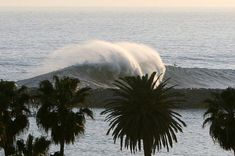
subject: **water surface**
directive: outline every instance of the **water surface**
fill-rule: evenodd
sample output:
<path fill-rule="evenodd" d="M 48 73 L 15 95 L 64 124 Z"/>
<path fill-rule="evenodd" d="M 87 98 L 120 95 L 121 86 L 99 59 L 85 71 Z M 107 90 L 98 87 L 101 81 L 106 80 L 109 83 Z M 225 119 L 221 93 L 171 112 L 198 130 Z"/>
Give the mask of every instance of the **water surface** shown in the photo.
<path fill-rule="evenodd" d="M 231 152 L 225 151 L 220 148 L 219 145 L 213 143 L 213 142 L 209 135 L 208 128 L 202 129 L 203 117 L 202 117 L 205 110 L 195 109 L 189 109 L 185 110 L 176 110 L 183 116 L 183 120 L 186 122 L 187 126 L 184 130 L 184 133 L 178 134 L 178 143 L 173 145 L 175 146 L 168 152 L 164 149 L 155 155 L 162 156 L 231 156 L 234 154 Z M 67 145 L 65 148 L 65 154 L 68 156 L 105 156 L 121 156 L 119 155 L 128 156 L 133 155 L 127 150 L 120 151 L 119 143 L 114 144 L 111 136 L 107 136 L 106 132 L 108 128 L 108 123 L 104 121 L 104 116 L 100 116 L 101 109 L 93 109 L 95 113 L 95 120 L 88 120 L 86 126 L 86 130 L 85 135 L 77 139 L 74 145 Z M 31 118 L 31 123 L 29 132 L 35 135 L 39 135 L 43 131 L 38 130 L 34 119 Z M 52 145 L 51 148 L 51 152 L 59 150 L 59 147 Z M 139 156 L 143 156 L 143 152 L 139 152 L 134 155 Z"/>

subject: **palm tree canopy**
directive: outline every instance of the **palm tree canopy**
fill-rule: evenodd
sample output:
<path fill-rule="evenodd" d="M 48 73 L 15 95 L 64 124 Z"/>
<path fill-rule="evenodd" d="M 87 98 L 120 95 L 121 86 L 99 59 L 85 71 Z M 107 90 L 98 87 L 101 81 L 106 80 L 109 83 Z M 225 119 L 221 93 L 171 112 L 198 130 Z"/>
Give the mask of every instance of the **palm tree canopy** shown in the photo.
<path fill-rule="evenodd" d="M 17 148 L 17 156 L 39 156 L 46 155 L 49 149 L 50 141 L 45 138 L 46 137 L 35 138 L 30 134 L 29 134 L 27 139 L 26 142 L 23 140 L 19 140 L 16 142 Z"/>
<path fill-rule="evenodd" d="M 16 135 L 20 134 L 23 131 L 29 126 L 29 123 L 27 115 L 29 112 L 28 107 L 27 109 L 26 105 L 29 101 L 30 98 L 27 92 L 27 87 L 23 86 L 19 88 L 18 89 L 14 82 L 1 80 L 0 83 L 0 120 L 1 132 L 0 136 L 1 138 L 0 142 L 0 146 L 4 148 L 8 148 L 9 146 L 13 146 L 13 140 L 15 140 Z"/>
<path fill-rule="evenodd" d="M 110 121 L 110 127 L 107 133 L 108 135 L 112 130 L 112 134 L 115 143 L 118 138 L 120 138 L 121 148 L 130 148 L 131 152 L 136 152 L 137 150 L 141 150 L 141 144 L 147 144 L 151 147 L 151 151 L 154 153 L 156 149 L 158 150 L 165 146 L 168 149 L 173 146 L 173 141 L 177 142 L 176 132 L 182 132 L 182 127 L 187 125 L 180 119 L 181 115 L 177 113 L 171 109 L 174 104 L 181 102 L 174 93 L 170 92 L 171 87 L 166 87 L 167 81 L 159 83 L 159 79 L 160 75 L 157 79 L 156 77 L 156 71 L 149 76 L 148 74 L 141 76 L 134 76 L 121 78 L 115 81 L 114 85 L 118 88 L 114 90 L 116 96 L 107 101 L 106 111 L 105 109 L 101 114 L 107 114 L 106 119 L 108 121 Z"/>
<path fill-rule="evenodd" d="M 60 143 L 62 139 L 68 144 L 75 141 L 75 136 L 77 136 L 84 133 L 85 115 L 87 115 L 93 118 L 93 112 L 86 108 L 82 105 L 89 93 L 90 89 L 87 87 L 83 88 L 79 88 L 78 85 L 80 81 L 77 79 L 66 77 L 60 79 L 59 77 L 55 76 L 54 79 L 54 84 L 47 80 L 41 82 L 39 88 L 40 93 L 39 97 L 38 97 L 42 105 L 39 110 L 37 114 L 37 124 L 41 127 L 47 132 L 50 130 L 52 138 L 55 143 Z M 77 112 L 73 111 L 74 106 L 80 104 L 81 108 Z"/>
<path fill-rule="evenodd" d="M 228 88 L 221 93 L 215 93 L 213 94 L 213 98 L 209 99 L 208 98 L 205 102 L 209 104 L 208 110 L 205 112 L 204 116 L 205 120 L 203 124 L 203 128 L 204 127 L 208 124 L 210 125 L 210 129 L 209 132 L 213 140 L 219 143 L 222 148 L 226 150 L 235 150 L 235 89 L 231 88 Z"/>
<path fill-rule="evenodd" d="M 39 98 L 44 105 L 50 105 L 61 106 L 69 108 L 69 107 L 73 107 L 74 104 L 83 104 L 85 100 L 85 99 L 89 94 L 89 92 L 91 88 L 87 87 L 81 88 L 78 86 L 80 82 L 77 78 L 64 77 L 60 79 L 58 76 L 54 76 L 54 83 L 51 83 L 49 80 L 45 80 L 41 82 L 39 86 L 39 90 L 41 93 Z"/>

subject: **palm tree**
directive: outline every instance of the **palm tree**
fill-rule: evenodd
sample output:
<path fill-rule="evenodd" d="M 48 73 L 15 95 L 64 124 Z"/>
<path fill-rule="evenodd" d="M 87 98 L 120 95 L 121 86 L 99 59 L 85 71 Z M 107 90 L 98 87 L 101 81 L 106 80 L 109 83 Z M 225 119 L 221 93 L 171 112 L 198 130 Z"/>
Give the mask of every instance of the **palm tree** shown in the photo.
<path fill-rule="evenodd" d="M 229 88 L 228 88 L 220 93 L 214 93 L 212 98 L 205 101 L 209 106 L 207 110 L 204 115 L 205 120 L 203 124 L 203 128 L 204 126 L 205 128 L 206 124 L 210 124 L 210 127 L 209 132 L 214 142 L 218 142 L 221 147 L 226 150 L 233 150 L 235 156 L 235 89 Z"/>
<path fill-rule="evenodd" d="M 49 132 L 51 133 L 51 137 L 55 144 L 60 144 L 60 155 L 63 156 L 64 154 L 64 144 L 74 143 L 75 137 L 80 135 L 84 133 L 85 129 L 85 116 L 90 116 L 93 120 L 93 114 L 91 110 L 86 107 L 84 107 L 84 103 L 89 93 L 90 88 L 79 88 L 78 85 L 80 81 L 77 79 L 66 77 L 60 79 L 59 77 L 55 76 L 54 79 L 54 84 L 47 80 L 41 82 L 39 88 L 40 93 L 39 98 L 41 105 L 37 113 L 36 119 L 38 126 L 44 129 L 47 133 Z M 79 110 L 75 112 L 73 108 L 79 104 L 81 106 Z"/>
<path fill-rule="evenodd" d="M 47 155 L 47 153 L 49 149 L 50 141 L 45 138 L 46 137 L 35 138 L 31 135 L 29 133 L 27 140 L 25 144 L 24 140 L 18 140 L 16 143 L 17 148 L 16 149 L 16 156 L 42 156 Z"/>
<path fill-rule="evenodd" d="M 18 135 L 26 129 L 29 125 L 29 123 L 27 115 L 29 111 L 25 105 L 25 104 L 29 102 L 29 97 L 27 93 L 27 88 L 23 86 L 21 88 L 17 88 L 14 82 L 5 81 L 1 80 L 0 83 L 0 128 L 1 126 L 0 135 L 0 147 L 2 147 L 6 156 L 13 154 L 15 151 L 14 144 L 16 136 Z"/>
<path fill-rule="evenodd" d="M 105 110 L 100 114 L 108 114 L 105 120 L 110 122 L 109 127 L 107 134 L 109 134 L 112 130 L 112 135 L 115 143 L 118 138 L 120 138 L 121 151 L 123 147 L 130 149 L 131 153 L 137 152 L 137 150 L 141 151 L 143 144 L 144 156 L 150 156 L 155 153 L 156 149 L 159 150 L 165 146 L 169 151 L 169 147 L 173 147 L 173 142 L 177 142 L 176 132 L 182 132 L 182 128 L 187 125 L 180 119 L 181 115 L 177 113 L 171 109 L 174 104 L 180 102 L 176 94 L 170 91 L 172 87 L 166 87 L 168 81 L 159 82 L 160 76 L 156 79 L 156 72 L 153 72 L 149 78 L 148 74 L 141 76 L 134 76 L 121 78 L 115 81 L 114 85 L 118 88 L 114 90 L 115 96 L 111 98 L 108 102 Z"/>
<path fill-rule="evenodd" d="M 0 123 L 0 141 L 4 139 L 5 131 L 5 127 L 3 122 L 1 120 Z"/>

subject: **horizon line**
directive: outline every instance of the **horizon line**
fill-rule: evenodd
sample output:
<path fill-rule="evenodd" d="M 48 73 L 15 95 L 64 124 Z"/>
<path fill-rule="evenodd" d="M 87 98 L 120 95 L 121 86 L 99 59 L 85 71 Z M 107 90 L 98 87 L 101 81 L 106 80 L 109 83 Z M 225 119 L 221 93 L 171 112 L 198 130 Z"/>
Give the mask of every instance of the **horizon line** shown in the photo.
<path fill-rule="evenodd" d="M 0 6 L 0 8 L 167 8 L 165 9 L 170 8 L 186 8 L 184 9 L 190 8 L 188 9 L 193 8 L 219 8 L 217 9 L 224 8 L 235 8 L 235 6 Z"/>

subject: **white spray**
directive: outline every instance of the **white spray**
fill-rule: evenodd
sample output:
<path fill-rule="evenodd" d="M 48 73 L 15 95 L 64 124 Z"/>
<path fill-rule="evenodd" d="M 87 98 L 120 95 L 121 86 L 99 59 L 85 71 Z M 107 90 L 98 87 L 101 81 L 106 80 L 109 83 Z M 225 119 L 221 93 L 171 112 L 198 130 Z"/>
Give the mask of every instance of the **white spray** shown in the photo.
<path fill-rule="evenodd" d="M 106 81 L 112 81 L 117 78 L 123 76 L 139 75 L 150 74 L 155 71 L 163 76 L 165 72 L 165 67 L 158 53 L 153 49 L 146 45 L 126 42 L 118 42 L 114 43 L 103 41 L 95 40 L 83 44 L 73 45 L 68 46 L 56 51 L 50 55 L 46 61 L 41 69 L 41 72 L 45 73 L 65 68 L 71 66 L 76 66 L 78 69 L 78 71 L 83 78 L 87 78 L 95 82 Z"/>

